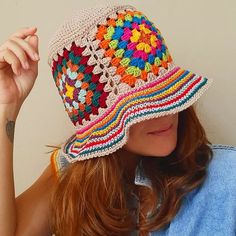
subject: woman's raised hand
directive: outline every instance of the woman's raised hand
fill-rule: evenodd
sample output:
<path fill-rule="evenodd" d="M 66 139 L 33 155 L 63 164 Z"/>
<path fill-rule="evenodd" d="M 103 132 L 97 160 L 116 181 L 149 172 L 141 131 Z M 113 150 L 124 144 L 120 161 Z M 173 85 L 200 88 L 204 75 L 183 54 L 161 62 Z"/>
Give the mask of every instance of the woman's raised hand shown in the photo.
<path fill-rule="evenodd" d="M 36 26 L 30 28 L 24 28 L 20 29 L 10 36 L 0 47 L 0 112 L 7 110 L 11 110 L 11 114 L 17 116 L 21 106 L 33 87 L 38 74 L 38 63 L 39 59 L 38 48 L 38 36 L 35 34 L 37 30 Z"/>

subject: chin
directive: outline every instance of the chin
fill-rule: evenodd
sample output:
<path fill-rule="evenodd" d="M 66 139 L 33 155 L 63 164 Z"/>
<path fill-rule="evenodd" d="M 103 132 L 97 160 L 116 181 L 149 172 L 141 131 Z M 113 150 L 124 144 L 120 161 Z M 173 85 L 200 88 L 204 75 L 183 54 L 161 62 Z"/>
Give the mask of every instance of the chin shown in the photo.
<path fill-rule="evenodd" d="M 142 154 L 146 156 L 161 157 L 165 157 L 169 155 L 175 150 L 177 142 L 177 140 L 173 140 L 171 143 L 171 141 L 163 143 L 158 145 L 154 145 L 150 144 L 146 146 L 145 153 Z"/>

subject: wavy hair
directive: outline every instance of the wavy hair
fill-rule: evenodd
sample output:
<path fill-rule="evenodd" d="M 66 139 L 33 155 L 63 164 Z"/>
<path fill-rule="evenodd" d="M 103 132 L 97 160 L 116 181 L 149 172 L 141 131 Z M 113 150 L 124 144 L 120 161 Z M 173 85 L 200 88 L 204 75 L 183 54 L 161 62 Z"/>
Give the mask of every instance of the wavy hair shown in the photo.
<path fill-rule="evenodd" d="M 147 235 L 148 232 L 162 229 L 167 226 L 179 211 L 184 196 L 194 189 L 201 186 L 205 179 L 207 174 L 207 167 L 213 156 L 212 150 L 208 144 L 211 144 L 206 135 L 205 131 L 196 114 L 194 106 L 191 106 L 179 113 L 178 136 L 177 144 L 175 149 L 170 155 L 163 158 L 156 158 L 145 156 L 141 156 L 143 170 L 146 176 L 151 180 L 152 188 L 144 186 L 135 186 L 135 191 L 139 197 L 140 201 L 140 206 L 138 211 L 139 217 L 138 224 L 133 213 L 129 208 L 128 201 L 131 197 L 131 188 L 127 187 L 124 166 L 115 153 L 103 157 L 99 157 L 73 163 L 67 166 L 61 174 L 55 186 L 51 199 L 51 211 L 50 224 L 52 232 L 57 236 L 99 236 L 110 235 L 114 236 L 123 235 L 128 235 L 135 230 L 139 230 L 140 235 Z"/>

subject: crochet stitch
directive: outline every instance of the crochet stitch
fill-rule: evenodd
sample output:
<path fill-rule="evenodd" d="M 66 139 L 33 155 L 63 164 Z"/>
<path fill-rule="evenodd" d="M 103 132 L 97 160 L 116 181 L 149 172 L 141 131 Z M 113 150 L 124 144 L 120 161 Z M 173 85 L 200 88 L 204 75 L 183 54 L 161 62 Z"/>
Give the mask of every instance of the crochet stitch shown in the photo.
<path fill-rule="evenodd" d="M 141 12 L 131 5 L 107 5 L 76 12 L 68 19 L 63 22 L 49 43 L 49 52 L 48 63 L 51 67 L 54 80 L 66 110 L 75 128 L 76 133 L 63 144 L 62 149 L 65 156 L 69 162 L 73 162 L 95 157 L 108 155 L 120 148 L 127 142 L 131 125 L 145 120 L 179 112 L 192 105 L 208 88 L 212 81 L 175 65 L 159 29 Z"/>

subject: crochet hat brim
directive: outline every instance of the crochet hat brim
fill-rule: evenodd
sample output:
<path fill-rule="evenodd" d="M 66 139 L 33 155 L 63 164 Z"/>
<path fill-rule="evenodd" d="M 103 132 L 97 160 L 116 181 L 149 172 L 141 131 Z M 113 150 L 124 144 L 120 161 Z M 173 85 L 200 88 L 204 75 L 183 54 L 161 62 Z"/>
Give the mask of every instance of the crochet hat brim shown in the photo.
<path fill-rule="evenodd" d="M 198 100 L 203 93 L 207 90 L 214 79 L 204 77 L 196 74 L 188 70 L 181 68 L 170 62 L 168 71 L 164 71 L 159 73 L 158 77 L 152 74 L 148 75 L 151 82 L 136 89 L 123 94 L 116 101 L 110 108 L 97 119 L 89 124 L 85 129 L 81 128 L 77 130 L 75 134 L 62 145 L 62 151 L 69 162 L 73 162 L 101 156 L 105 156 L 114 152 L 126 144 L 129 137 L 129 128 L 134 124 L 146 120 L 172 114 L 179 112 L 189 107 Z"/>

